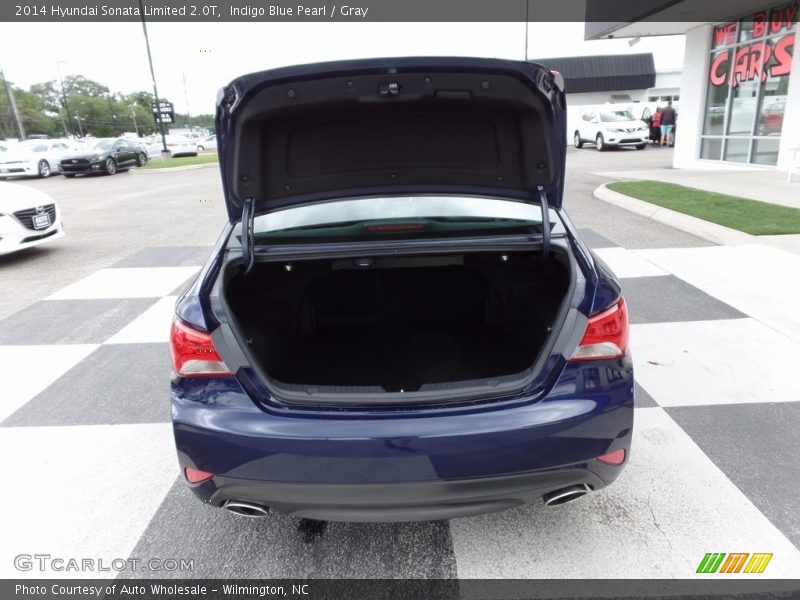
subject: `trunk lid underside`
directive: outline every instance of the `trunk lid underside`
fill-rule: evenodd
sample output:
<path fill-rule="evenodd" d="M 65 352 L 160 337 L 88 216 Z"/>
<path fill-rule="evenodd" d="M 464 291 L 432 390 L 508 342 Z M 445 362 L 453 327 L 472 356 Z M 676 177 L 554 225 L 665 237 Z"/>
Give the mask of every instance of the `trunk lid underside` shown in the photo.
<path fill-rule="evenodd" d="M 503 197 L 538 202 L 538 190 L 541 186 L 551 207 L 561 207 L 564 155 L 564 99 L 556 77 L 547 69 L 531 63 L 486 59 L 448 58 L 407 58 L 342 62 L 278 69 L 241 77 L 221 92 L 217 112 L 220 161 L 230 222 L 239 221 L 246 198 L 253 198 L 255 215 L 285 207 L 346 197 L 417 193 L 441 193 Z"/>

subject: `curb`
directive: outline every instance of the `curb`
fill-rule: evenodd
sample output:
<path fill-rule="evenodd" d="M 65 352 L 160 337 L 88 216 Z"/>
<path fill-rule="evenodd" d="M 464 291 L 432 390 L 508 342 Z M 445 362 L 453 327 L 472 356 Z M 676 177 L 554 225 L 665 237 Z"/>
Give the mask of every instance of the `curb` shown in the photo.
<path fill-rule="evenodd" d="M 220 163 L 216 162 L 217 163 L 208 163 L 193 165 L 188 165 L 176 167 L 167 167 L 155 169 L 138 169 L 134 172 L 140 173 L 151 174 L 162 172 L 175 172 L 193 170 L 213 167 L 218 168 Z"/>
<path fill-rule="evenodd" d="M 736 245 L 758 243 L 757 237 L 749 234 L 713 223 L 622 194 L 609 189 L 604 184 L 599 186 L 593 191 L 593 195 L 597 198 L 608 203 L 683 231 L 719 245 Z"/>

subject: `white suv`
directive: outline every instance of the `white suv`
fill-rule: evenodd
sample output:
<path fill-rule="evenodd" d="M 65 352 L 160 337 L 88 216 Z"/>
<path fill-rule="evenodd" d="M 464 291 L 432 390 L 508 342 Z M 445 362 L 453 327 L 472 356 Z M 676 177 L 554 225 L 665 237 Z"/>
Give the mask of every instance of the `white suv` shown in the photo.
<path fill-rule="evenodd" d="M 646 123 L 636 118 L 628 109 L 593 109 L 582 112 L 578 127 L 574 133 L 574 144 L 576 148 L 581 148 L 584 143 L 594 143 L 598 151 L 602 151 L 611 146 L 634 146 L 640 150 L 645 148 L 649 137 L 649 129 Z"/>

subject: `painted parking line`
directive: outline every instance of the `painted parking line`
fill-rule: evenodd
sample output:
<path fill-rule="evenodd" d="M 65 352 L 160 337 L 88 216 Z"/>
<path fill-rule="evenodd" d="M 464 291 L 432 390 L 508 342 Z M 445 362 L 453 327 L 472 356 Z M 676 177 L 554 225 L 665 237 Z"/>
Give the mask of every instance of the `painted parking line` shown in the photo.
<path fill-rule="evenodd" d="M 630 251 L 636 255 L 670 272 L 705 292 L 800 342 L 800 312 L 797 307 L 800 296 L 800 256 L 769 247 L 757 245 L 721 246 L 701 248 L 680 248 Z"/>
<path fill-rule="evenodd" d="M 50 300 L 89 298 L 127 298 L 160 297 L 170 294 L 176 288 L 196 272 L 197 267 L 155 267 L 133 268 L 112 268 L 100 270 L 58 291 L 46 299 Z"/>
<path fill-rule="evenodd" d="M 732 552 L 772 551 L 774 557 L 765 573 L 754 577 L 796 577 L 800 552 L 750 501 L 703 452 L 681 428 L 660 408 L 644 408 L 637 411 L 630 462 L 614 484 L 573 503 L 552 508 L 539 504 L 477 517 L 451 520 L 451 526 L 458 576 L 464 578 L 701 578 L 695 571 L 706 553 L 715 549 Z"/>
<path fill-rule="evenodd" d="M 668 272 L 645 259 L 624 248 L 618 247 L 614 248 L 598 248 L 593 251 L 605 262 L 606 262 L 615 274 L 620 278 L 648 277 L 668 275 Z"/>
<path fill-rule="evenodd" d="M 171 426 L 167 424 L 28 428 L 0 428 L 0 454 L 16 458 L 3 463 L 4 477 L 24 492 L 24 497 L 7 492 L 0 501 L 0 521 L 3 534 L 0 538 L 0 578 L 40 577 L 105 578 L 117 576 L 115 571 L 16 571 L 13 558 L 19 553 L 48 554 L 54 557 L 102 559 L 107 566 L 114 558 L 127 558 L 178 475 Z"/>
<path fill-rule="evenodd" d="M 104 342 L 110 344 L 169 342 L 170 325 L 175 309 L 176 296 L 164 296 L 120 331 Z"/>
<path fill-rule="evenodd" d="M 662 407 L 800 401 L 800 389 L 789 374 L 797 368 L 797 358 L 800 354 L 800 344 L 753 319 L 742 319 L 644 324 L 631 326 L 631 344 L 637 380 Z"/>
<path fill-rule="evenodd" d="M 0 422 L 29 401 L 94 351 L 99 346 L 94 344 L 76 344 L 72 345 L 60 345 L 0 346 L 0 380 L 2 387 L 2 397 L 0 397 Z"/>

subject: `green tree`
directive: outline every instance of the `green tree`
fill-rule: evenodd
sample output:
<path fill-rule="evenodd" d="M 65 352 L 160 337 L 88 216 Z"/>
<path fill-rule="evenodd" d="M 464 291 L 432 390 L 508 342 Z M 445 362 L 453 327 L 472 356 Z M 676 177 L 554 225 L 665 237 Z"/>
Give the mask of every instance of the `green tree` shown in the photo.
<path fill-rule="evenodd" d="M 48 112 L 45 107 L 45 100 L 39 95 L 21 89 L 8 82 L 14 96 L 15 103 L 23 126 L 27 134 L 34 134 L 39 133 L 54 136 L 60 135 L 63 131 L 58 116 Z M 11 111 L 5 91 L 0 96 L 0 137 L 16 137 Z"/>

